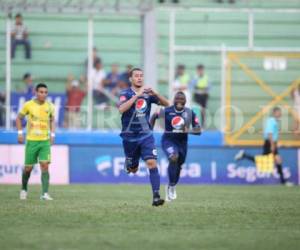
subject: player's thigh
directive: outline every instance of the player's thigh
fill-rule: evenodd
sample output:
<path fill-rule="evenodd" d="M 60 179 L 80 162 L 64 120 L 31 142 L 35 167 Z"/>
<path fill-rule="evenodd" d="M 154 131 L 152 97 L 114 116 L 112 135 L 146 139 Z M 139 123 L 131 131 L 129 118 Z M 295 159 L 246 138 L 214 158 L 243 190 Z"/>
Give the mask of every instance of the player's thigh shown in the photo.
<path fill-rule="evenodd" d="M 157 157 L 157 149 L 156 149 L 154 137 L 151 135 L 140 142 L 140 146 L 141 156 L 144 161 L 147 161 L 152 159 L 156 161 Z"/>
<path fill-rule="evenodd" d="M 32 166 L 38 162 L 38 159 L 39 145 L 38 141 L 27 141 L 25 145 L 25 166 Z"/>
<path fill-rule="evenodd" d="M 51 161 L 51 145 L 49 140 L 44 140 L 46 141 L 40 141 L 39 151 L 38 154 L 38 158 L 40 163 L 45 163 L 49 164 Z"/>
<path fill-rule="evenodd" d="M 138 142 L 132 142 L 123 140 L 123 148 L 126 160 L 125 158 L 125 161 L 126 167 L 133 168 L 138 167 L 139 163 L 140 156 L 141 152 L 140 151 L 140 147 Z"/>
<path fill-rule="evenodd" d="M 162 147 L 165 154 L 167 158 L 171 161 L 177 161 L 178 159 L 179 154 L 179 150 L 177 144 L 176 144 L 169 140 L 165 139 L 163 139 L 162 142 Z"/>

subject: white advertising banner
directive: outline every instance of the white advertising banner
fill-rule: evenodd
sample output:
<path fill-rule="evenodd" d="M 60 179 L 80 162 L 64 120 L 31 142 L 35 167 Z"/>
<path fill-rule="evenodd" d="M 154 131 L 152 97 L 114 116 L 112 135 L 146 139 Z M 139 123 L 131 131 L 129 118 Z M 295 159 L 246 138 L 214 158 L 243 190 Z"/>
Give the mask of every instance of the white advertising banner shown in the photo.
<path fill-rule="evenodd" d="M 0 145 L 0 184 L 21 184 L 21 180 L 22 170 L 24 168 L 25 146 L 23 145 Z M 55 145 L 51 147 L 51 162 L 49 170 L 50 174 L 50 184 L 69 184 L 69 150 L 68 146 L 60 145 Z M 34 168 L 31 175 L 29 183 L 32 184 L 40 184 L 41 182 L 40 178 L 41 172 L 39 165 L 37 163 Z"/>

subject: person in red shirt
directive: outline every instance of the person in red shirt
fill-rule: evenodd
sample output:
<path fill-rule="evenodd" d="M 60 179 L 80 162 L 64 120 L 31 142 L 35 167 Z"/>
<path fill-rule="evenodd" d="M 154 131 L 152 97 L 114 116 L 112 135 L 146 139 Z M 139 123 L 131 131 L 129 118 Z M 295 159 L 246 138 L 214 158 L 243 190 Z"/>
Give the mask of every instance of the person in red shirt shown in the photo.
<path fill-rule="evenodd" d="M 68 78 L 66 86 L 67 103 L 66 104 L 65 125 L 65 127 L 70 128 L 80 128 L 82 123 L 80 113 L 80 107 L 87 93 L 86 86 L 85 86 L 83 90 L 80 86 L 80 81 L 76 80 L 71 74 Z"/>

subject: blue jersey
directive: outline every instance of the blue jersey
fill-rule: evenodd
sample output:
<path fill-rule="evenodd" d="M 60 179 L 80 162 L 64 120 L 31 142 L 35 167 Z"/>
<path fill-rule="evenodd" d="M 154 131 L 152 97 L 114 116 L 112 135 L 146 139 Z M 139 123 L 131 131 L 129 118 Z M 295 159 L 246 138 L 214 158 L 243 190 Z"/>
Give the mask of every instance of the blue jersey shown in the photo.
<path fill-rule="evenodd" d="M 271 134 L 274 141 L 276 142 L 278 141 L 279 133 L 279 128 L 278 123 L 274 117 L 269 117 L 266 122 L 264 129 L 264 139 L 268 139 L 269 134 Z"/>
<path fill-rule="evenodd" d="M 160 113 L 158 115 L 159 118 L 163 118 L 164 122 L 165 131 L 163 135 L 164 139 L 170 139 L 180 143 L 187 143 L 188 137 L 188 132 L 190 131 L 190 127 L 196 128 L 200 127 L 198 119 L 195 113 L 190 109 L 185 107 L 182 111 L 177 111 L 173 105 L 164 109 L 161 109 Z"/>
<path fill-rule="evenodd" d="M 149 94 L 145 94 L 137 99 L 135 103 L 131 107 L 130 109 L 123 113 L 121 118 L 122 126 L 122 131 L 120 135 L 124 140 L 131 141 L 138 141 L 144 139 L 152 134 L 151 127 L 149 121 L 151 109 L 151 104 L 154 103 L 158 105 L 159 101 L 157 97 L 148 95 Z M 123 90 L 120 94 L 119 101 L 119 105 L 120 105 L 132 98 L 136 94 L 131 88 L 127 88 L 129 89 Z"/>

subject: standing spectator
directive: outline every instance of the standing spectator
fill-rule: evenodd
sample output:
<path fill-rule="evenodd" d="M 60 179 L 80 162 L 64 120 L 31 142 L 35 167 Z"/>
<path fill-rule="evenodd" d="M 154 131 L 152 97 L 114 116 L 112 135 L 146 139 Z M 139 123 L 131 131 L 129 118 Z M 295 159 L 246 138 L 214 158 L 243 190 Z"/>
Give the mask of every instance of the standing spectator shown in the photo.
<path fill-rule="evenodd" d="M 81 89 L 79 81 L 75 79 L 71 74 L 67 79 L 66 88 L 67 101 L 66 105 L 65 126 L 65 127 L 72 128 L 79 128 L 81 125 L 80 108 L 86 94 L 87 90 L 86 86 L 84 86 L 84 89 Z"/>
<path fill-rule="evenodd" d="M 204 127 L 206 119 L 206 113 L 207 103 L 209 96 L 209 89 L 210 87 L 208 77 L 205 73 L 205 67 L 201 64 L 196 67 L 196 77 L 192 80 L 191 84 L 194 89 L 194 99 L 196 103 L 200 105 L 201 109 L 201 123 L 202 127 Z"/>
<path fill-rule="evenodd" d="M 111 67 L 111 72 L 109 73 L 104 81 L 104 85 L 105 89 L 109 91 L 112 95 L 117 96 L 118 94 L 118 82 L 120 78 L 119 69 L 119 65 L 117 64 L 112 64 Z"/>
<path fill-rule="evenodd" d="M 94 47 L 92 52 L 93 62 L 93 66 L 94 70 L 96 67 L 96 63 L 99 62 L 102 64 L 102 60 L 101 59 L 98 55 L 98 52 L 96 47 Z M 88 69 L 88 57 L 85 61 L 84 66 L 85 68 L 84 73 L 85 71 L 85 75 L 87 75 Z"/>
<path fill-rule="evenodd" d="M 95 64 L 96 68 L 92 70 L 91 74 L 93 90 L 93 95 L 95 103 L 95 105 L 97 105 L 101 107 L 104 106 L 104 107 L 107 106 L 108 99 L 104 92 L 104 79 L 106 78 L 106 74 L 103 68 L 102 69 L 102 65 L 101 61 L 97 60 Z"/>
<path fill-rule="evenodd" d="M 35 94 L 34 86 L 32 77 L 30 73 L 25 73 L 23 77 L 23 81 L 25 85 L 25 89 L 24 92 L 26 96 L 26 98 L 27 100 L 32 99 L 32 98 Z"/>
<path fill-rule="evenodd" d="M 121 90 L 129 88 L 131 85 L 131 83 L 129 79 L 130 77 L 130 73 L 133 67 L 133 66 L 129 64 L 129 65 L 126 66 L 126 71 L 121 74 L 118 84 L 118 88 Z"/>
<path fill-rule="evenodd" d="M 292 90 L 291 95 L 292 98 L 294 103 L 294 107 L 295 113 L 297 116 L 294 121 L 294 127 L 293 129 L 295 134 L 299 134 L 300 132 L 300 85 L 298 85 Z"/>
<path fill-rule="evenodd" d="M 0 127 L 4 127 L 5 121 L 5 94 L 1 92 L 0 93 Z"/>
<path fill-rule="evenodd" d="M 175 94 L 176 93 L 179 91 L 184 92 L 184 93 L 186 97 L 186 105 L 189 106 L 190 106 L 191 99 L 189 91 L 189 84 L 191 79 L 189 74 L 185 72 L 185 65 L 180 64 L 180 65 L 177 66 L 175 76 L 175 80 L 173 84 L 173 89 Z"/>
<path fill-rule="evenodd" d="M 15 56 L 16 47 L 19 45 L 24 45 L 25 49 L 25 55 L 26 59 L 30 59 L 31 57 L 31 46 L 30 42 L 28 38 L 29 33 L 27 28 L 23 23 L 22 15 L 21 14 L 17 14 L 15 17 L 15 24 L 12 29 L 11 34 L 11 57 L 14 58 Z"/>

